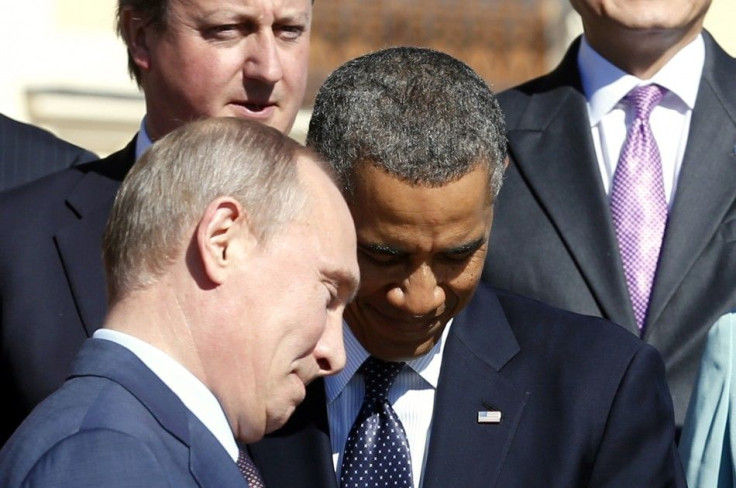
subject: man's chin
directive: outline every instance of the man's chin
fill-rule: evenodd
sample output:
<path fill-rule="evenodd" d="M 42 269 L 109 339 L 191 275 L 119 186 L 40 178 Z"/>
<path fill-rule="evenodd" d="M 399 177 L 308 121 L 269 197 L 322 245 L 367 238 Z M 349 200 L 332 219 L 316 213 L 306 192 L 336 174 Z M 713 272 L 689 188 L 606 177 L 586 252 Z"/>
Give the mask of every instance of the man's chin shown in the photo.
<path fill-rule="evenodd" d="M 289 419 L 296 409 L 296 405 L 288 407 L 282 412 L 270 419 L 269 420 L 265 433 L 269 434 L 281 428 L 287 423 Z"/>

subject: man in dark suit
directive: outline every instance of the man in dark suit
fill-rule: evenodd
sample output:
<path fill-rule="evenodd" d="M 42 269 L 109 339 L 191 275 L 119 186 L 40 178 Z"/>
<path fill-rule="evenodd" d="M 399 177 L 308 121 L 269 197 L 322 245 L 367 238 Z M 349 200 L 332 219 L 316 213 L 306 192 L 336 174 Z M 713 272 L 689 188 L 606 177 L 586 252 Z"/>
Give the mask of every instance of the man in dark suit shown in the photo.
<path fill-rule="evenodd" d="M 82 163 L 97 159 L 96 155 L 82 148 L 61 139 L 50 132 L 39 127 L 17 121 L 0 113 L 0 191 L 18 186 L 59 170 Z"/>
<path fill-rule="evenodd" d="M 511 160 L 496 207 L 491 246 L 483 276 L 485 281 L 569 310 L 609 318 L 656 347 L 664 358 L 678 426 L 682 425 L 709 327 L 736 304 L 736 291 L 731 278 L 736 272 L 733 224 L 736 214 L 736 91 L 732 88 L 736 73 L 736 61 L 727 55 L 701 26 L 710 0 L 660 0 L 648 2 L 612 2 L 604 0 L 573 0 L 573 4 L 583 19 L 584 35 L 573 43 L 560 65 L 549 74 L 498 95 L 506 119 Z M 622 99 L 633 86 L 659 84 L 666 92 L 649 117 L 661 158 L 662 179 L 667 217 L 653 280 L 641 322 L 637 323 L 609 202 L 614 191 L 618 159 L 634 117 L 632 104 Z M 641 177 L 634 187 L 652 201 Z"/>
<path fill-rule="evenodd" d="M 0 444 L 5 440 L 31 408 L 63 382 L 79 346 L 101 325 L 106 309 L 104 280 L 99 250 L 102 232 L 118 185 L 134 161 L 152 142 L 184 122 L 210 116 L 232 116 L 253 119 L 287 133 L 292 126 L 302 102 L 306 84 L 312 4 L 310 0 L 286 0 L 276 3 L 246 0 L 237 3 L 205 0 L 118 0 L 118 30 L 128 49 L 131 70 L 144 93 L 147 112 L 137 136 L 123 149 L 102 160 L 65 170 L 0 197 L 0 223 L 6 226 L 6 238 L 0 239 L 0 391 L 4 391 L 6 413 L 0 422 Z"/>
<path fill-rule="evenodd" d="M 0 450 L 0 485 L 7 488 L 25 486 L 186 487 L 263 487 L 256 468 L 237 445 L 260 439 L 265 433 L 283 425 L 305 394 L 305 385 L 314 378 L 339 371 L 344 364 L 341 312 L 356 290 L 359 276 L 353 221 L 328 166 L 307 149 L 276 130 L 253 121 L 227 117 L 191 122 L 162 138 L 138 161 L 122 184 L 104 234 L 103 243 L 110 307 L 103 326 L 83 346 L 68 381 L 35 409 Z M 238 465 L 250 467 L 241 474 Z"/>
<path fill-rule="evenodd" d="M 268 486 L 311 487 L 384 486 L 431 487 L 684 487 L 682 470 L 675 446 L 672 406 L 661 358 L 655 349 L 608 321 L 559 310 L 527 298 L 479 284 L 492 221 L 494 199 L 500 187 L 506 153 L 504 123 L 495 97 L 482 79 L 459 60 L 435 51 L 417 48 L 394 48 L 359 57 L 333 72 L 318 93 L 306 141 L 335 167 L 356 226 L 361 282 L 359 291 L 345 311 L 346 367 L 338 374 L 310 384 L 307 397 L 286 425 L 249 448 Z"/>

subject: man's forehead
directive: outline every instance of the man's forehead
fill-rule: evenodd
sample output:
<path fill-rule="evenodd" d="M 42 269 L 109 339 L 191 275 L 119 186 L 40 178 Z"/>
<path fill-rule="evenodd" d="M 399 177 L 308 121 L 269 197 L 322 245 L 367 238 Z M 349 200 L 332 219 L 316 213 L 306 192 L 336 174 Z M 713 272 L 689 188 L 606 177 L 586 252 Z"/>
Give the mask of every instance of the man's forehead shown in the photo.
<path fill-rule="evenodd" d="M 224 17 L 236 15 L 259 16 L 265 14 L 274 15 L 279 18 L 284 17 L 294 17 L 296 21 L 298 17 L 307 17 L 306 21 L 311 17 L 312 5 L 311 0 L 169 0 L 169 6 L 173 11 L 178 6 L 195 10 L 203 17 Z"/>
<path fill-rule="evenodd" d="M 410 182 L 375 166 L 363 165 L 356 171 L 354 191 L 349 203 L 354 216 L 358 215 L 363 220 L 379 219 L 384 222 L 397 224 L 422 222 L 427 224 L 444 223 L 450 220 L 460 220 L 472 217 L 484 219 L 491 206 L 490 189 L 487 170 L 480 167 L 457 179 L 444 184 L 436 185 Z"/>

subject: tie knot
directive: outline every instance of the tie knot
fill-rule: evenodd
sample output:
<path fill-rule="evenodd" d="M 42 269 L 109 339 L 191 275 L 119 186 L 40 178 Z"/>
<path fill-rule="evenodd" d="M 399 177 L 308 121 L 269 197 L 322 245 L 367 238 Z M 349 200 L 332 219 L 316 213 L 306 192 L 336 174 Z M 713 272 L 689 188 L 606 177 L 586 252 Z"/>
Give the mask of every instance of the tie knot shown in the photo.
<path fill-rule="evenodd" d="M 364 375 L 365 383 L 366 399 L 370 399 L 378 402 L 386 401 L 390 387 L 404 364 L 400 362 L 388 362 L 371 356 L 360 366 L 360 372 Z"/>
<path fill-rule="evenodd" d="M 633 89 L 626 95 L 625 99 L 634 106 L 636 113 L 636 118 L 646 120 L 649 118 L 652 110 L 662 99 L 667 89 L 655 84 L 650 85 L 638 86 Z"/>

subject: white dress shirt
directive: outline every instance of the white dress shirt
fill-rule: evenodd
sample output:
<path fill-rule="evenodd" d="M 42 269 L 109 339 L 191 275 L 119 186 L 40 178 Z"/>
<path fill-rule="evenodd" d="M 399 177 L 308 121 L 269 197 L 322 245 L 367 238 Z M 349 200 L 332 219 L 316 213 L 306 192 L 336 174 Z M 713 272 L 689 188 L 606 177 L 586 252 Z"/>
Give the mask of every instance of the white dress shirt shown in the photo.
<path fill-rule="evenodd" d="M 403 367 L 389 391 L 388 398 L 401 421 L 408 438 L 412 462 L 412 475 L 415 488 L 420 486 L 429 438 L 436 389 L 447 335 L 451 326 L 451 320 L 445 328 L 440 339 L 428 353 L 407 363 L 408 367 Z M 344 448 L 351 427 L 360 410 L 364 398 L 365 388 L 363 377 L 355 374 L 369 354 L 361 345 L 347 325 L 343 323 L 344 338 L 347 360 L 344 369 L 336 375 L 325 378 L 325 383 L 333 460 L 338 483 Z"/>
<path fill-rule="evenodd" d="M 134 354 L 179 397 L 184 404 L 204 425 L 224 447 L 235 463 L 237 460 L 239 451 L 232 431 L 225 415 L 217 399 L 205 385 L 181 364 L 159 349 L 135 337 L 121 332 L 103 328 L 94 332 L 93 338 L 108 340 L 123 346 Z"/>
<path fill-rule="evenodd" d="M 635 86 L 656 83 L 668 90 L 660 104 L 654 108 L 650 117 L 650 122 L 660 153 L 663 169 L 665 195 L 670 209 L 672 204 L 687 141 L 691 117 L 698 90 L 705 58 L 705 47 L 702 35 L 700 35 L 681 50 L 649 80 L 642 80 L 619 69 L 594 51 L 583 35 L 578 54 L 578 67 L 581 75 L 582 85 L 588 104 L 589 119 L 603 183 L 606 193 L 610 193 L 611 184 L 628 128 L 634 117 L 633 109 L 627 113 L 627 105 L 620 100 Z"/>

